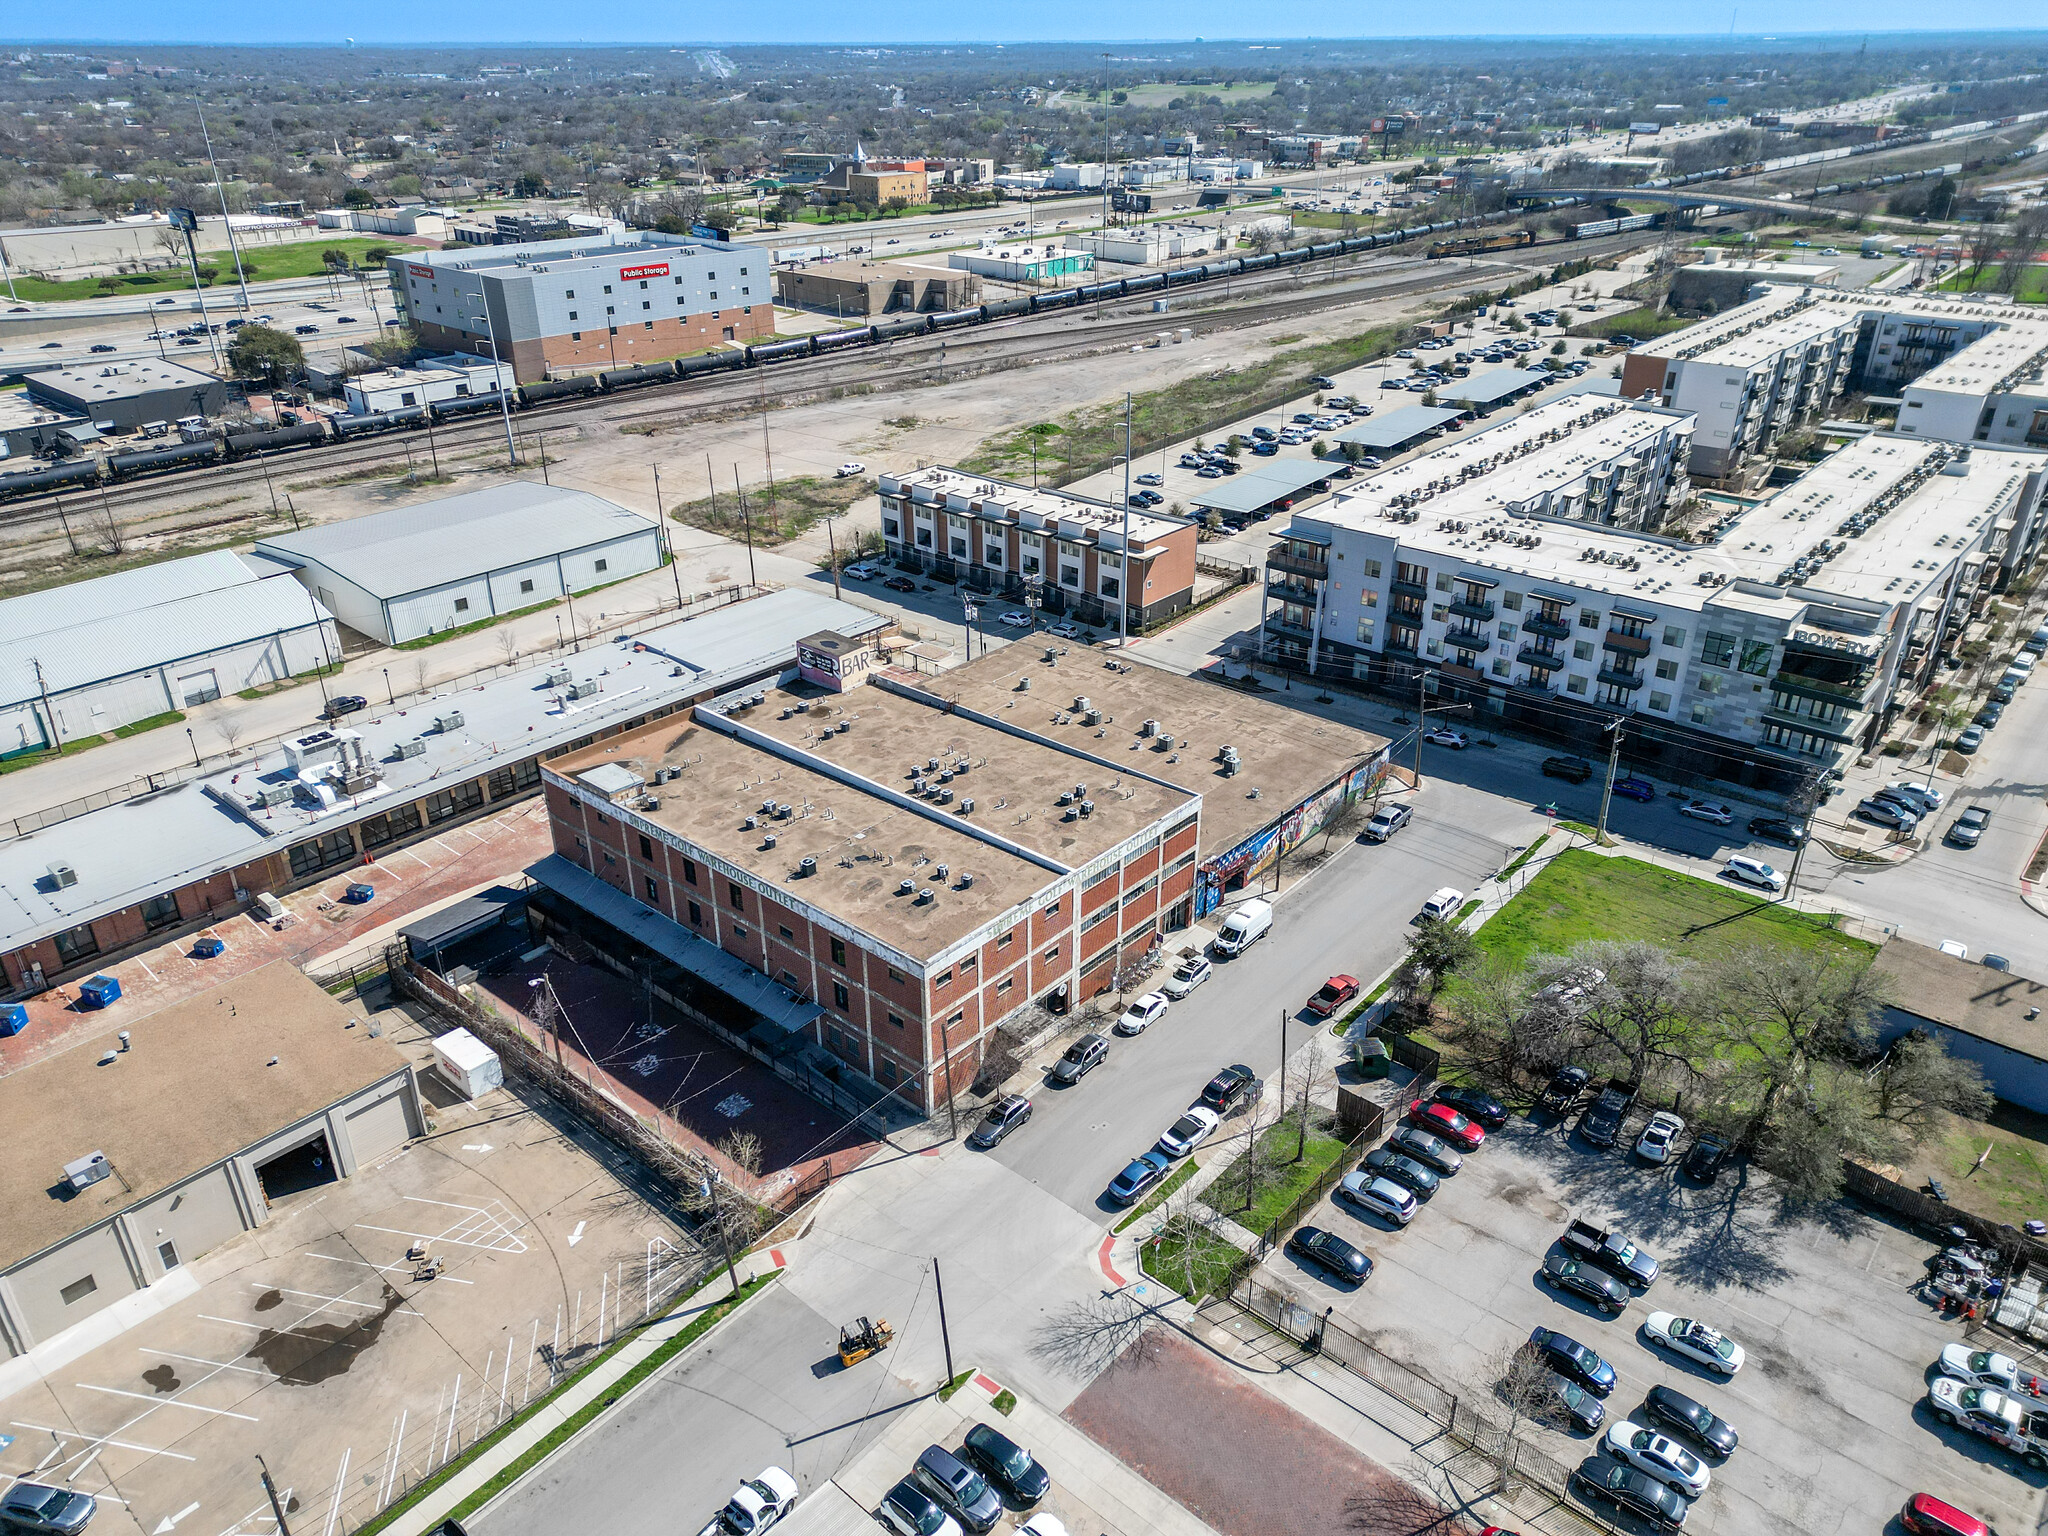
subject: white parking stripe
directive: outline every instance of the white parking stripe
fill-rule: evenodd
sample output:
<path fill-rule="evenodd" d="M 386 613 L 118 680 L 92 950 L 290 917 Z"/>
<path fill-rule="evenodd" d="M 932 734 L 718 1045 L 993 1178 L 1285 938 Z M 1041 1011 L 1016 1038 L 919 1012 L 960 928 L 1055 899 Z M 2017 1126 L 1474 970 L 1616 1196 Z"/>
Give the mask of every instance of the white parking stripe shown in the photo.
<path fill-rule="evenodd" d="M 251 1286 L 261 1291 L 275 1290 L 284 1295 L 301 1296 L 334 1304 L 354 1306 L 372 1311 L 383 1311 L 382 1303 L 356 1300 L 350 1298 L 268 1285 L 260 1281 L 251 1281 Z M 401 1315 L 421 1316 L 410 1308 L 401 1307 L 394 1310 Z"/>
<path fill-rule="evenodd" d="M 250 1422 L 258 1422 L 257 1417 L 230 1410 L 185 1401 L 180 1398 L 157 1396 L 87 1383 L 73 1383 L 80 1390 L 90 1390 L 152 1403 L 156 1406 L 181 1408 L 240 1419 Z"/>
<path fill-rule="evenodd" d="M 412 1274 L 414 1266 L 407 1264 L 378 1265 L 366 1260 L 312 1253 L 307 1256 L 338 1263 L 355 1265 L 369 1268 L 380 1273 L 397 1273 Z M 476 1282 L 443 1273 L 439 1278 L 454 1284 L 473 1286 Z"/>
<path fill-rule="evenodd" d="M 335 1346 L 355 1351 L 359 1346 L 341 1341 L 322 1340 L 313 1335 L 299 1332 L 296 1328 L 274 1329 L 264 1324 L 226 1318 L 208 1314 L 196 1314 L 203 1320 L 212 1321 L 226 1325 L 262 1332 L 275 1332 L 284 1336 L 300 1337 L 314 1342 L 331 1343 Z"/>
<path fill-rule="evenodd" d="M 141 1353 L 198 1364 L 207 1365 L 219 1370 L 225 1370 L 268 1377 L 271 1373 L 265 1370 L 176 1353 L 144 1347 L 139 1349 Z"/>
<path fill-rule="evenodd" d="M 107 1436 L 94 1438 L 94 1443 L 113 1446 L 117 1448 L 155 1455 L 161 1455 L 195 1463 L 196 1457 L 164 1449 L 137 1444 Z M 75 1432 L 55 1430 L 49 1427 L 22 1421 L 11 1421 L 12 1427 L 59 1435 L 70 1435 Z"/>

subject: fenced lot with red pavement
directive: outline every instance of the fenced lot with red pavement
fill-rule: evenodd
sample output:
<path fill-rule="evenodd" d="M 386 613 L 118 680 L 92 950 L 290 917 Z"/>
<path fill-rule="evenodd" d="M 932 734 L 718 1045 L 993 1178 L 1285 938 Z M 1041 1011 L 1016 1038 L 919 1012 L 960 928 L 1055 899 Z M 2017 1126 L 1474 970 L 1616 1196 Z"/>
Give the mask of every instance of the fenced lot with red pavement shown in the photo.
<path fill-rule="evenodd" d="M 796 1089 L 763 1063 L 708 1034 L 656 998 L 651 1022 L 648 1001 L 639 988 L 605 969 L 554 953 L 479 979 L 502 1015 L 516 1015 L 529 1037 L 540 1040 L 533 982 L 545 975 L 565 1015 L 562 1059 L 684 1147 L 718 1160 L 732 1179 L 766 1204 L 781 1206 L 792 1191 L 857 1168 L 878 1145 L 861 1126 Z M 737 1130 L 759 1138 L 761 1153 L 759 1180 L 732 1166 L 715 1150 L 718 1140 Z"/>
<path fill-rule="evenodd" d="M 1463 1525 L 1425 1495 L 1244 1378 L 1240 1370 L 1169 1328 L 1153 1328 L 1134 1342 L 1066 1409 L 1065 1418 L 1224 1536 L 1405 1536 L 1417 1531 L 1470 1532 L 1477 1525 Z"/>

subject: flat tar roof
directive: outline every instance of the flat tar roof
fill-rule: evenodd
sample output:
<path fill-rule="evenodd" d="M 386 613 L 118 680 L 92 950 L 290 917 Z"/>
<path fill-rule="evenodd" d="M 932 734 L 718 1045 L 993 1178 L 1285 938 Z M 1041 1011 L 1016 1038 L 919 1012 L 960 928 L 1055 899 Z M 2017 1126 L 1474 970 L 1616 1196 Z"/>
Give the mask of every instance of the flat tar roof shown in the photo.
<path fill-rule="evenodd" d="M 187 389 L 197 391 L 223 387 L 218 377 L 178 363 L 140 358 L 107 364 L 73 366 L 30 374 L 27 380 L 31 392 L 47 392 L 69 402 L 76 402 L 86 408 L 161 390 Z"/>
<path fill-rule="evenodd" d="M 1105 666 L 1094 652 L 1071 652 L 1048 663 L 1038 647 L 1021 642 L 940 675 L 918 680 L 923 690 L 957 705 L 1044 735 L 1048 739 L 1202 795 L 1201 855 L 1204 859 L 1222 854 L 1347 771 L 1386 749 L 1388 739 L 1200 678 L 1148 665 Z M 1105 726 L 1092 728 L 1067 708 L 1081 695 L 1105 714 Z M 1220 749 L 1234 745 L 1243 767 L 1228 779 L 1221 772 Z M 1142 734 L 1147 719 L 1157 721 L 1159 735 Z"/>
<path fill-rule="evenodd" d="M 1375 453 L 1396 451 L 1436 430 L 1464 413 L 1457 409 L 1416 405 L 1399 408 L 1384 415 L 1371 417 L 1338 433 L 1335 439 L 1341 443 L 1355 443 Z"/>
<path fill-rule="evenodd" d="M 379 599 L 391 599 L 506 568 L 636 535 L 656 533 L 656 523 L 591 493 L 521 481 L 494 486 L 390 511 L 323 525 L 258 541 L 255 552 L 293 564 L 314 559 Z"/>
<path fill-rule="evenodd" d="M 152 1014 L 133 1019 L 115 1005 L 103 1034 L 0 1077 L 0 1125 L 6 1128 L 8 1153 L 0 1159 L 0 1267 L 7 1267 L 392 1074 L 406 1063 L 391 1043 L 352 1023 L 350 1013 L 287 961 L 277 961 Z M 103 1151 L 116 1173 L 73 1194 L 61 1173 L 65 1163 Z M 119 1028 L 130 1031 L 131 1049 L 106 1066 L 99 1061 Z"/>

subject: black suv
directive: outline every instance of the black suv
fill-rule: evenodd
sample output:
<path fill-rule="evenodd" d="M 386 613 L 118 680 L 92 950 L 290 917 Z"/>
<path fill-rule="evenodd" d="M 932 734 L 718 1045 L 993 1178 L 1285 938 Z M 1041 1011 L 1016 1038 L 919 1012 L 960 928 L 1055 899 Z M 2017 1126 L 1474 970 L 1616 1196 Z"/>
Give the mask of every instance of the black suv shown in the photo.
<path fill-rule="evenodd" d="M 1544 776 L 1563 778 L 1575 784 L 1580 784 L 1592 777 L 1594 772 L 1593 765 L 1585 759 L 1573 756 L 1560 755 L 1547 758 L 1542 763 L 1541 770 Z"/>
<path fill-rule="evenodd" d="M 1777 816 L 1757 816 L 1750 819 L 1746 825 L 1750 836 L 1764 838 L 1798 848 L 1806 842 L 1808 833 L 1804 822 L 1793 818 Z"/>
<path fill-rule="evenodd" d="M 1677 1530 L 1683 1527 L 1689 1506 L 1680 1493 L 1659 1480 L 1601 1454 L 1590 1459 L 1572 1474 L 1572 1490 L 1587 1500 L 1612 1506 L 1667 1530 Z"/>
<path fill-rule="evenodd" d="M 1580 1123 L 1580 1133 L 1590 1145 L 1605 1148 L 1613 1146 L 1635 1098 L 1637 1085 L 1631 1081 L 1616 1079 L 1609 1082 L 1595 1101 L 1586 1111 Z"/>
<path fill-rule="evenodd" d="M 1586 1069 L 1573 1065 L 1567 1065 L 1558 1069 L 1544 1090 L 1539 1101 L 1539 1108 L 1550 1113 L 1563 1114 L 1571 1108 L 1589 1081 L 1590 1075 Z"/>
<path fill-rule="evenodd" d="M 1219 1072 L 1205 1087 L 1198 1102 L 1221 1115 L 1227 1115 L 1245 1096 L 1257 1079 L 1256 1073 L 1248 1066 L 1232 1065 Z"/>

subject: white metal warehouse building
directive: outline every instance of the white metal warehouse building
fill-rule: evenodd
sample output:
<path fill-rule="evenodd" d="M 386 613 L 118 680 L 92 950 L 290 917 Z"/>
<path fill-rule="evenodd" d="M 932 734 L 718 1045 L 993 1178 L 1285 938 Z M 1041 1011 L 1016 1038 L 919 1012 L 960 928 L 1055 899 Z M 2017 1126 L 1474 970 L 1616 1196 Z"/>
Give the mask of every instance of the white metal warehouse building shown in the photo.
<path fill-rule="evenodd" d="M 374 639 L 394 644 L 490 619 L 660 567 L 661 535 L 655 522 L 588 492 L 517 482 L 266 539 L 256 544 L 255 556 L 287 566 L 340 622 Z"/>
<path fill-rule="evenodd" d="M 341 654 L 334 621 L 298 582 L 221 551 L 130 570 L 0 601 L 0 757 L 39 751 L 314 669 Z"/>

